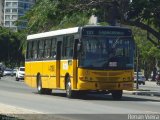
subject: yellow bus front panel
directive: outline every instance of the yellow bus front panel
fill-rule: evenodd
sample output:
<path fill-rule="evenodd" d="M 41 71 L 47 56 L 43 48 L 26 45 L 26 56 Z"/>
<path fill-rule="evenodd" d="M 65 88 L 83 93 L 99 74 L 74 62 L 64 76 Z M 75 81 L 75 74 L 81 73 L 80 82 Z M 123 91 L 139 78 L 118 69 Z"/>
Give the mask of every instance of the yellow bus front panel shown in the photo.
<path fill-rule="evenodd" d="M 113 71 L 95 70 L 89 70 L 79 69 L 78 72 L 78 85 L 77 83 L 78 90 L 132 90 L 133 88 L 133 71 L 131 70 L 121 70 Z"/>

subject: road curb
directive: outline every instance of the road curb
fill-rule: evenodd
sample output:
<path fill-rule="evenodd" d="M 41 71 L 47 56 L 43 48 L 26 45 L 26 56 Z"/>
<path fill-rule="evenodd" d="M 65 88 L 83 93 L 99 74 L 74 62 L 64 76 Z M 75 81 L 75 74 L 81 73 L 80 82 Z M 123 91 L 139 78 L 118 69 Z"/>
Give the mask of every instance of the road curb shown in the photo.
<path fill-rule="evenodd" d="M 124 94 L 137 95 L 150 96 L 158 96 L 159 98 L 160 94 L 160 93 L 156 91 L 148 91 L 150 90 L 146 91 L 148 90 L 144 91 L 130 91 L 124 90 L 123 92 Z"/>
<path fill-rule="evenodd" d="M 0 104 L 0 114 L 4 115 L 7 114 L 42 114 L 42 112 L 32 110 L 19 107 L 5 104 L 1 103 Z"/>

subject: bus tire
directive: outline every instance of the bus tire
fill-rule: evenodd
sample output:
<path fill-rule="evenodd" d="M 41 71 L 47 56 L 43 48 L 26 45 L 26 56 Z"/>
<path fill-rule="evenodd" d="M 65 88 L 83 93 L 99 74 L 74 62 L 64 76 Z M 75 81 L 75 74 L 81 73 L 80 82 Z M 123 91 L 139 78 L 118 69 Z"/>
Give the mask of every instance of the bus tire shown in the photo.
<path fill-rule="evenodd" d="M 71 87 L 71 84 L 70 79 L 71 78 L 67 77 L 66 82 L 66 97 L 71 98 L 73 98 L 74 94 L 74 92 Z"/>
<path fill-rule="evenodd" d="M 51 95 L 50 94 L 52 93 L 52 89 L 45 89 L 45 94 Z"/>
<path fill-rule="evenodd" d="M 37 85 L 37 89 L 39 94 L 45 94 L 45 90 L 46 91 L 43 87 L 42 89 L 42 82 L 40 74 L 37 79 L 38 79 L 37 82 L 38 82 Z"/>
<path fill-rule="evenodd" d="M 112 93 L 112 98 L 115 100 L 120 100 L 122 97 L 123 91 L 121 90 L 114 90 L 110 93 Z"/>

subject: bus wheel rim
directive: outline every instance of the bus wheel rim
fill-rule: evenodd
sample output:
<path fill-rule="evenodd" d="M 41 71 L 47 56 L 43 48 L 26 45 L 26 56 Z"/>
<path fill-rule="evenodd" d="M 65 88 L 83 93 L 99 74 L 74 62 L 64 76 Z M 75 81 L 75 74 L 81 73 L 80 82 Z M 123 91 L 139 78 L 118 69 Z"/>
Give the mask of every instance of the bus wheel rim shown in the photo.
<path fill-rule="evenodd" d="M 67 92 L 68 97 L 70 94 L 71 85 L 69 81 L 67 84 L 67 91 L 66 89 Z"/>
<path fill-rule="evenodd" d="M 41 90 L 41 86 L 39 81 L 38 86 L 38 91 L 40 91 Z"/>

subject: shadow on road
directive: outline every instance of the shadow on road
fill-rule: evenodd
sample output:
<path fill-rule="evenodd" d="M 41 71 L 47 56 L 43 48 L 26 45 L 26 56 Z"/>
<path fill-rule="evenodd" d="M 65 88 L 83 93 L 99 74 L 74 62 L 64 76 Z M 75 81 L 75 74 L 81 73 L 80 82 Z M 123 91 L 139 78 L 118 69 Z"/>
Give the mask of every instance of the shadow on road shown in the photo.
<path fill-rule="evenodd" d="M 73 98 L 72 99 L 87 100 L 91 100 L 95 101 L 93 100 L 106 101 L 113 101 L 111 94 L 85 94 L 87 95 L 82 95 L 76 96 Z M 146 96 L 142 96 L 130 95 L 125 95 L 121 98 L 123 99 L 118 100 L 114 100 L 115 101 L 131 101 L 142 102 L 147 101 L 156 102 L 160 102 L 160 99 L 159 98 L 155 99 L 154 97 L 150 96 L 151 97 Z M 54 92 L 50 95 L 45 95 L 47 96 L 51 96 L 62 97 L 68 99 L 70 98 L 66 98 L 66 94 L 61 92 L 61 93 L 56 92 L 52 91 Z M 34 94 L 39 94 L 35 92 L 34 92 Z"/>

